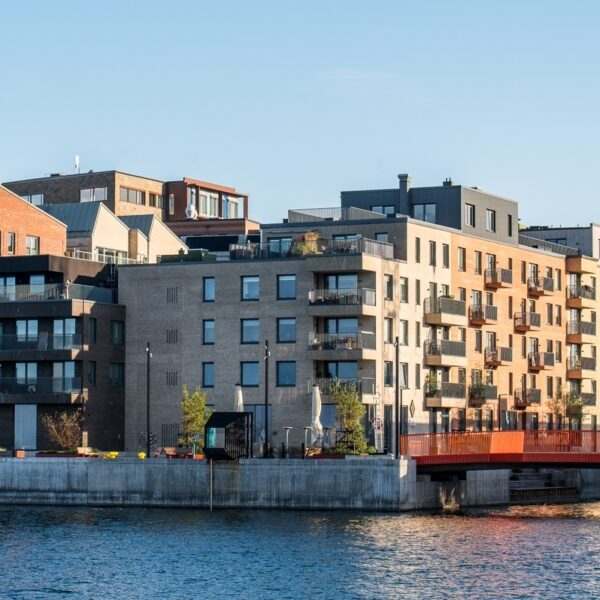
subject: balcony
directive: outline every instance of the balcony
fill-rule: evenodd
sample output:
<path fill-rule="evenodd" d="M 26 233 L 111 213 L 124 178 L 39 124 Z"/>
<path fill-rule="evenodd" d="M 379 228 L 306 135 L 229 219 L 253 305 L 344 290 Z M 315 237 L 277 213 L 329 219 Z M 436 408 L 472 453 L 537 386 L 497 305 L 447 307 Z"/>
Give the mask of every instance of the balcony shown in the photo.
<path fill-rule="evenodd" d="M 41 377 L 33 379 L 1 377 L 0 382 L 0 404 L 66 404 L 81 401 L 82 382 L 80 377 L 67 378 Z"/>
<path fill-rule="evenodd" d="M 581 393 L 581 399 L 583 403 L 584 406 L 596 406 L 596 394 L 595 392 L 592 392 L 588 393 Z"/>
<path fill-rule="evenodd" d="M 308 381 L 307 391 L 310 393 L 314 385 L 317 385 L 322 395 L 327 396 L 331 396 L 333 385 L 341 384 L 357 391 L 360 396 L 371 396 L 375 394 L 376 390 L 375 380 L 372 378 L 313 378 Z"/>
<path fill-rule="evenodd" d="M 566 268 L 567 272 L 584 274 L 582 273 L 595 274 L 597 271 L 597 264 L 596 260 L 590 257 L 578 256 L 570 256 L 566 258 Z"/>
<path fill-rule="evenodd" d="M 539 313 L 527 312 L 520 313 L 515 313 L 514 318 L 514 329 L 517 331 L 528 331 L 532 329 L 539 329 L 541 326 L 541 317 Z"/>
<path fill-rule="evenodd" d="M 485 366 L 489 368 L 495 368 L 503 364 L 512 362 L 512 348 L 508 347 L 492 348 L 486 347 L 484 354 L 484 358 Z"/>
<path fill-rule="evenodd" d="M 567 299 L 566 303 L 568 308 L 580 309 L 584 309 L 588 308 L 593 309 L 596 304 L 596 289 L 591 286 L 577 284 L 579 285 L 571 285 L 567 287 Z"/>
<path fill-rule="evenodd" d="M 554 353 L 544 352 L 530 352 L 528 355 L 528 367 L 529 371 L 539 371 L 548 368 L 553 367 L 555 363 L 555 358 Z"/>
<path fill-rule="evenodd" d="M 46 332 L 39 332 L 37 336 L 9 335 L 0 335 L 0 353 L 13 352 L 24 353 L 56 351 L 64 350 L 68 351 L 75 350 L 81 350 L 82 346 L 82 336 L 79 334 L 50 334 Z"/>
<path fill-rule="evenodd" d="M 541 390 L 532 388 L 523 389 L 519 388 L 514 390 L 514 409 L 524 409 L 528 406 L 535 403 L 538 404 L 541 402 Z"/>
<path fill-rule="evenodd" d="M 353 289 L 313 289 L 308 292 L 308 302 L 310 306 L 318 306 L 325 305 L 329 306 L 352 305 L 354 306 L 363 304 L 371 306 L 376 306 L 376 295 L 375 290 L 366 288 L 357 288 Z"/>
<path fill-rule="evenodd" d="M 465 302 L 446 297 L 440 297 L 438 298 L 426 298 L 424 302 L 424 323 L 431 325 L 466 325 L 466 304 Z"/>
<path fill-rule="evenodd" d="M 596 369 L 596 359 L 592 357 L 587 357 L 569 356 L 567 360 L 567 378 L 572 379 L 594 378 Z"/>
<path fill-rule="evenodd" d="M 476 383 L 469 386 L 469 406 L 476 407 L 483 405 L 487 401 L 497 399 L 497 386 L 480 383 Z"/>
<path fill-rule="evenodd" d="M 426 341 L 424 345 L 424 359 L 425 365 L 433 367 L 440 366 L 455 366 L 462 367 L 466 366 L 466 343 L 458 341 L 443 340 L 439 341 Z"/>
<path fill-rule="evenodd" d="M 550 293 L 554 292 L 554 280 L 549 277 L 545 277 L 538 276 L 534 277 L 530 277 L 527 282 L 528 292 L 529 295 L 537 297 L 550 294 Z"/>
<path fill-rule="evenodd" d="M 512 270 L 506 269 L 485 269 L 485 286 L 491 288 L 503 288 L 512 286 Z"/>
<path fill-rule="evenodd" d="M 348 352 L 364 350 L 375 350 L 376 346 L 376 339 L 374 333 L 370 332 L 360 332 L 344 334 L 327 334 L 310 332 L 308 338 L 308 349 L 312 351 L 333 352 Z M 353 358 L 360 359 L 364 353 L 358 352 Z"/>
<path fill-rule="evenodd" d="M 567 343 L 574 344 L 595 343 L 596 339 L 596 323 L 592 322 L 576 321 L 569 321 L 567 324 Z"/>
<path fill-rule="evenodd" d="M 426 408 L 461 408 L 465 406 L 466 398 L 466 386 L 462 383 L 442 382 L 425 390 L 425 404 Z"/>
<path fill-rule="evenodd" d="M 273 247 L 270 243 L 230 244 L 229 250 L 230 260 L 260 260 L 297 258 L 313 256 L 325 256 L 359 254 L 366 254 L 387 259 L 394 259 L 394 245 L 365 238 L 359 236 L 355 239 L 347 240 L 308 239 L 293 241 L 289 247 L 284 249 Z"/>
<path fill-rule="evenodd" d="M 115 301 L 112 289 L 76 284 L 64 284 L 39 284 L 7 286 L 1 288 L 0 293 L 0 303 L 19 302 L 32 302 L 66 300 L 83 300 L 106 303 L 114 303 Z"/>
<path fill-rule="evenodd" d="M 498 310 L 496 306 L 490 305 L 471 305 L 469 308 L 469 323 L 472 325 L 482 325 L 493 321 L 497 321 L 497 314 Z"/>

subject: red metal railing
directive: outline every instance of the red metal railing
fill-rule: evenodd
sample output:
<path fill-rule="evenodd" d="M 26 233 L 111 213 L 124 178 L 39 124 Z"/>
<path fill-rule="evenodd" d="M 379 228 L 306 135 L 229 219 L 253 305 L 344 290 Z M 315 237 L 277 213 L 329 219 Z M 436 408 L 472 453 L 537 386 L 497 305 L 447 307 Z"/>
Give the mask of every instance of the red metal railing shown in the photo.
<path fill-rule="evenodd" d="M 507 431 L 485 432 L 466 432 L 439 434 L 418 434 L 401 436 L 400 445 L 401 453 L 416 459 L 418 464 L 461 464 L 491 462 L 600 462 L 600 431 Z"/>

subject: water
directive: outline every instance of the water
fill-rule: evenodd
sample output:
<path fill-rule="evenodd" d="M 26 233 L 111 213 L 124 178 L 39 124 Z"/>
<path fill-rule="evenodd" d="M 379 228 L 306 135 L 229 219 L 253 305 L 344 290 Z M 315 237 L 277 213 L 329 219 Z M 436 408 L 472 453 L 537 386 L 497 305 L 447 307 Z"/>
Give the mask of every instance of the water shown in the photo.
<path fill-rule="evenodd" d="M 312 598 L 324 599 L 375 598 L 591 598 L 600 596 L 600 503 L 541 507 L 517 507 L 471 512 L 464 516 L 404 514 L 225 511 L 138 509 L 100 509 L 57 507 L 0 507 L 0 599 L 74 598 L 79 599 L 238 598 L 261 599 Z"/>

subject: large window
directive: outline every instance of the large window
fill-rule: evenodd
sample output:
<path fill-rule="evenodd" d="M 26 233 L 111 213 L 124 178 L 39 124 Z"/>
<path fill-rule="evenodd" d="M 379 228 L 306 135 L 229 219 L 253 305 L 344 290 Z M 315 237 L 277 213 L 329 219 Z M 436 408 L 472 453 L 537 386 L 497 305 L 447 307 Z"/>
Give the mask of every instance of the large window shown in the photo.
<path fill-rule="evenodd" d="M 405 277 L 400 277 L 399 281 L 400 283 L 399 288 L 400 302 L 405 303 L 409 302 L 408 301 L 408 279 Z"/>
<path fill-rule="evenodd" d="M 384 361 L 384 384 L 387 388 L 393 386 L 393 362 L 389 361 Z"/>
<path fill-rule="evenodd" d="M 164 205 L 164 200 L 162 195 L 154 193 L 150 193 L 150 206 L 161 209 L 163 209 Z"/>
<path fill-rule="evenodd" d="M 393 343 L 393 318 L 384 318 L 384 343 Z"/>
<path fill-rule="evenodd" d="M 202 362 L 202 388 L 210 388 L 214 387 L 214 362 Z"/>
<path fill-rule="evenodd" d="M 120 388 L 124 387 L 124 363 L 110 363 L 109 368 L 109 382 L 111 387 L 115 387 Z"/>
<path fill-rule="evenodd" d="M 277 297 L 279 300 L 290 299 L 296 299 L 296 275 L 278 275 L 277 280 Z"/>
<path fill-rule="evenodd" d="M 351 379 L 357 379 L 358 375 L 358 364 L 354 361 L 330 361 L 325 363 L 325 377 L 328 378 Z"/>
<path fill-rule="evenodd" d="M 442 255 L 443 260 L 442 264 L 443 268 L 449 268 L 450 266 L 450 252 L 449 245 L 447 244 L 443 244 L 442 247 L 443 250 Z"/>
<path fill-rule="evenodd" d="M 242 300 L 247 301 L 254 301 L 259 300 L 259 295 L 260 283 L 259 276 L 241 276 L 241 292 Z"/>
<path fill-rule="evenodd" d="M 124 187 L 120 187 L 120 198 L 121 202 L 126 202 L 134 204 L 143 205 L 145 204 L 145 192 Z"/>
<path fill-rule="evenodd" d="M 288 256 L 291 248 L 292 242 L 292 237 L 284 237 L 282 238 L 270 238 L 268 242 L 269 248 L 269 255 L 273 257 L 281 256 L 283 257 Z"/>
<path fill-rule="evenodd" d="M 39 249 L 40 238 L 35 236 L 26 236 L 26 255 L 39 255 Z"/>
<path fill-rule="evenodd" d="M 278 387 L 294 387 L 296 384 L 296 361 L 278 361 L 276 366 L 277 384 Z"/>
<path fill-rule="evenodd" d="M 436 204 L 414 204 L 413 207 L 413 217 L 416 219 L 432 223 L 436 223 Z"/>
<path fill-rule="evenodd" d="M 215 277 L 203 277 L 203 302 L 215 302 Z"/>
<path fill-rule="evenodd" d="M 458 270 L 462 272 L 466 272 L 466 249 L 463 247 L 459 247 L 458 250 Z"/>
<path fill-rule="evenodd" d="M 358 276 L 355 274 L 332 274 L 326 276 L 326 289 L 330 290 L 341 289 L 358 289 Z"/>
<path fill-rule="evenodd" d="M 259 362 L 241 362 L 241 378 L 240 376 L 241 385 L 245 387 L 257 387 L 259 384 Z"/>
<path fill-rule="evenodd" d="M 385 273 L 384 278 L 384 300 L 393 300 L 393 276 Z"/>
<path fill-rule="evenodd" d="M 486 209 L 486 231 L 495 232 L 496 230 L 496 210 Z"/>
<path fill-rule="evenodd" d="M 371 211 L 374 212 L 386 215 L 395 215 L 396 211 L 396 209 L 394 205 L 374 205 L 376 206 L 371 206 Z"/>
<path fill-rule="evenodd" d="M 471 204 L 465 204 L 465 225 L 471 227 L 475 227 L 475 206 Z"/>
<path fill-rule="evenodd" d="M 437 246 L 435 241 L 429 241 L 429 265 L 432 266 L 436 266 L 437 260 Z"/>
<path fill-rule="evenodd" d="M 17 342 L 37 341 L 38 337 L 38 319 L 20 319 L 16 321 Z"/>
<path fill-rule="evenodd" d="M 44 194 L 40 193 L 36 194 L 29 194 L 21 196 L 21 198 L 32 204 L 36 206 L 40 206 L 44 204 Z"/>
<path fill-rule="evenodd" d="M 246 344 L 257 344 L 259 341 L 259 319 L 241 319 L 241 343 Z"/>
<path fill-rule="evenodd" d="M 208 320 L 203 320 L 203 344 L 210 345 L 215 343 L 215 321 L 211 319 L 206 319 Z"/>
<path fill-rule="evenodd" d="M 110 324 L 110 343 L 116 345 L 123 345 L 124 343 L 125 331 L 124 326 L 124 322 L 120 321 L 112 320 Z"/>
<path fill-rule="evenodd" d="M 296 341 L 296 318 L 278 318 L 277 321 L 277 343 L 292 343 Z"/>
<path fill-rule="evenodd" d="M 107 201 L 108 197 L 108 192 L 107 187 L 98 187 L 94 188 L 80 189 L 80 202 Z"/>

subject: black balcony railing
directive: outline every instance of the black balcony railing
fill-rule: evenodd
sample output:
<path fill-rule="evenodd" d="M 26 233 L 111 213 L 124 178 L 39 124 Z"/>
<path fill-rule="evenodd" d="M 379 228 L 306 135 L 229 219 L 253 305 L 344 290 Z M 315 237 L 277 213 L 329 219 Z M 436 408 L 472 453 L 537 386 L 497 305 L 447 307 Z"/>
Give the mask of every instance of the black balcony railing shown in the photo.
<path fill-rule="evenodd" d="M 554 291 L 554 280 L 549 277 L 534 276 L 529 278 L 527 283 L 528 285 L 528 292 L 536 294 L 540 294 L 552 292 Z"/>
<path fill-rule="evenodd" d="M 527 312 L 517 313 L 514 316 L 514 326 L 517 328 L 541 327 L 541 316 L 539 313 Z"/>
<path fill-rule="evenodd" d="M 490 286 L 497 285 L 512 285 L 512 270 L 503 268 L 501 269 L 496 268 L 494 269 L 485 269 L 485 283 Z"/>
<path fill-rule="evenodd" d="M 373 306 L 376 304 L 376 295 L 375 290 L 366 288 L 356 288 L 354 289 L 314 289 L 309 291 L 308 296 L 308 301 L 310 305 L 358 305 L 363 304 Z"/>
<path fill-rule="evenodd" d="M 567 299 L 581 299 L 596 300 L 596 291 L 595 287 L 584 285 L 576 284 L 578 285 L 569 285 L 567 288 Z"/>
<path fill-rule="evenodd" d="M 30 350 L 35 351 L 60 350 L 72 350 L 81 349 L 82 345 L 82 338 L 80 334 L 49 334 L 45 332 L 39 332 L 36 336 L 11 334 L 9 335 L 0 335 L 0 351 Z"/>
<path fill-rule="evenodd" d="M 466 388 L 465 384 L 461 383 L 442 382 L 440 383 L 425 389 L 425 396 L 428 398 L 441 398 L 464 399 L 466 398 Z"/>
<path fill-rule="evenodd" d="M 77 393 L 81 392 L 82 383 L 79 377 L 66 378 L 50 377 L 27 378 L 3 377 L 0 380 L 0 393 L 10 395 L 46 395 L 72 393 Z"/>
<path fill-rule="evenodd" d="M 461 316 L 466 316 L 466 304 L 464 301 L 456 300 L 446 297 L 440 297 L 436 298 L 426 298 L 424 302 L 424 314 L 437 314 L 444 313 Z"/>
<path fill-rule="evenodd" d="M 373 395 L 375 392 L 375 380 L 372 378 L 313 378 L 308 381 L 308 391 L 311 392 L 314 385 L 318 385 L 319 388 L 322 394 L 327 395 L 331 395 L 333 384 L 341 384 L 356 390 L 360 395 Z"/>
<path fill-rule="evenodd" d="M 447 340 L 433 341 L 427 340 L 424 344 L 424 354 L 427 355 L 439 356 L 444 355 L 460 357 L 466 357 L 466 343 L 464 342 Z"/>
<path fill-rule="evenodd" d="M 589 370 L 594 371 L 596 368 L 596 359 L 592 357 L 587 357 L 569 356 L 567 359 L 567 370 Z"/>
<path fill-rule="evenodd" d="M 569 321 L 567 324 L 567 334 L 572 335 L 589 335 L 593 336 L 596 335 L 596 323 L 592 322 L 576 321 Z"/>
<path fill-rule="evenodd" d="M 469 308 L 469 319 L 472 321 L 497 321 L 497 307 L 492 305 L 471 305 Z"/>
<path fill-rule="evenodd" d="M 375 349 L 375 335 L 371 332 L 361 332 L 341 334 L 336 334 L 314 333 L 310 332 L 308 338 L 308 347 L 312 350 L 343 350 L 366 349 Z"/>

